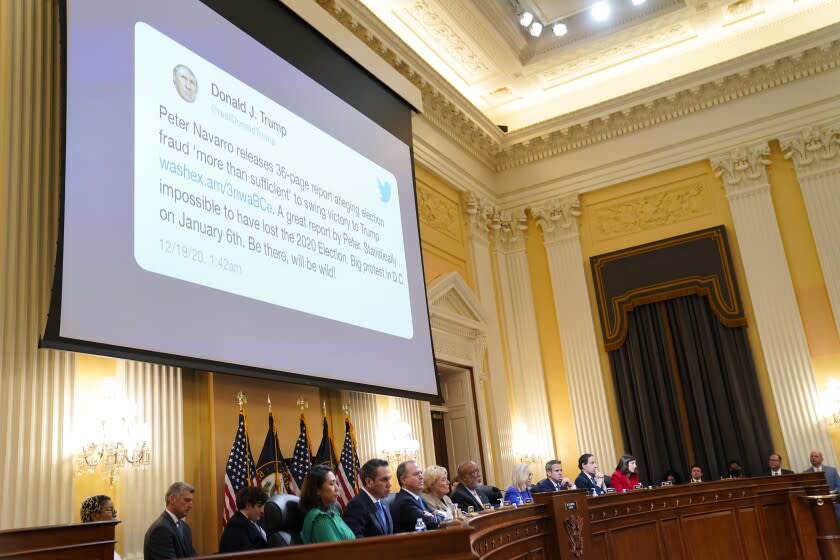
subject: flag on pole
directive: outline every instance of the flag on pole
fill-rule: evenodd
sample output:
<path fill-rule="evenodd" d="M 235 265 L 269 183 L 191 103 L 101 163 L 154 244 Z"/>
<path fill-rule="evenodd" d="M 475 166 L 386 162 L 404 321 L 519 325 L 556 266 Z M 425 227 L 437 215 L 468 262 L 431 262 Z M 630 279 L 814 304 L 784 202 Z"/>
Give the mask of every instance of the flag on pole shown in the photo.
<path fill-rule="evenodd" d="M 312 456 L 310 443 L 304 414 L 301 412 L 300 421 L 300 433 L 295 445 L 290 470 L 291 477 L 290 484 L 291 494 L 299 495 L 305 478 L 310 470 L 312 462 Z"/>
<path fill-rule="evenodd" d="M 223 517 L 225 525 L 236 511 L 236 494 L 243 486 L 257 486 L 256 470 L 251 452 L 244 409 L 240 408 L 238 426 L 225 470 L 224 491 L 224 508 Z"/>
<path fill-rule="evenodd" d="M 325 415 L 323 419 L 322 439 L 317 452 L 313 460 L 313 464 L 326 464 L 331 470 L 336 471 L 336 465 L 338 461 L 337 455 L 332 444 L 332 439 L 330 433 L 328 421 Z"/>
<path fill-rule="evenodd" d="M 257 462 L 257 473 L 261 486 L 270 495 L 289 493 L 289 474 L 287 466 L 280 450 L 273 414 L 270 410 L 268 428 L 263 447 Z"/>
<path fill-rule="evenodd" d="M 345 418 L 345 435 L 344 442 L 336 475 L 338 486 L 340 490 L 339 497 L 339 503 L 343 509 L 358 492 L 360 487 L 360 483 L 358 479 L 360 471 L 360 462 L 356 450 L 355 440 L 352 424 L 348 414 Z M 344 503 L 341 502 L 344 497 Z"/>

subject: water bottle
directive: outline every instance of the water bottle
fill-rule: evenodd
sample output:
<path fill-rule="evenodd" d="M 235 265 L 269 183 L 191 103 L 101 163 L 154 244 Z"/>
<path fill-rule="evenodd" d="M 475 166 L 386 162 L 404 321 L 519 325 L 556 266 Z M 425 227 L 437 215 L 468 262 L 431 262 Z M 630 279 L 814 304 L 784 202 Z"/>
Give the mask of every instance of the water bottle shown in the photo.
<path fill-rule="evenodd" d="M 426 526 L 422 518 L 417 518 L 417 521 L 415 525 L 415 532 L 419 532 L 426 531 Z"/>

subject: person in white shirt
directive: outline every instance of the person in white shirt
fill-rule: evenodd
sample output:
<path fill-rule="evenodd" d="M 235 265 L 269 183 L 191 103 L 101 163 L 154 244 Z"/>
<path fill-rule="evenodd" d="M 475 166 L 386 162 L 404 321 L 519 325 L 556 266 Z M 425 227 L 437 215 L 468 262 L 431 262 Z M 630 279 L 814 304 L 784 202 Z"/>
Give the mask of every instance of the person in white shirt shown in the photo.
<path fill-rule="evenodd" d="M 776 453 L 771 453 L 768 458 L 769 473 L 767 474 L 770 476 L 774 476 L 789 475 L 794 474 L 793 471 L 786 469 L 781 468 L 782 458 L 780 454 Z"/>

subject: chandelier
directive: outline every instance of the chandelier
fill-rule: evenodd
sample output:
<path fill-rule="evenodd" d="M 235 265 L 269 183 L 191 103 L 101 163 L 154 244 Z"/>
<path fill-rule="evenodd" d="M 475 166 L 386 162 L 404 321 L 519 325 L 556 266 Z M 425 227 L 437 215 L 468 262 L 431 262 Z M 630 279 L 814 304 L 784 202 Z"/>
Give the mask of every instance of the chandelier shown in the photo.
<path fill-rule="evenodd" d="M 405 461 L 413 460 L 417 460 L 419 448 L 419 440 L 411 438 L 411 428 L 409 424 L 402 421 L 398 410 L 393 409 L 389 412 L 387 425 L 380 430 L 380 451 L 388 462 L 393 465 L 397 465 Z"/>
<path fill-rule="evenodd" d="M 76 474 L 94 471 L 101 466 L 101 473 L 111 487 L 119 480 L 120 473 L 127 464 L 135 468 L 147 468 L 151 463 L 150 429 L 148 424 L 136 422 L 137 404 L 118 395 L 116 377 L 105 378 L 101 397 L 96 402 L 97 413 L 93 419 L 89 421 L 89 427 L 78 434 L 79 449 L 75 457 Z"/>

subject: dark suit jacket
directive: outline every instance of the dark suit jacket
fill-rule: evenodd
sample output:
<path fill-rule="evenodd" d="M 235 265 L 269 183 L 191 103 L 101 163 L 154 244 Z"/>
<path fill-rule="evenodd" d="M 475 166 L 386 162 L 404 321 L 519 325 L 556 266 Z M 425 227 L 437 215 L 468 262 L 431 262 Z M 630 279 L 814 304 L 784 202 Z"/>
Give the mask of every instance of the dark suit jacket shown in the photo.
<path fill-rule="evenodd" d="M 576 479 L 575 484 L 577 489 L 586 489 L 591 495 L 592 489 L 595 489 L 597 494 L 602 494 L 606 491 L 602 488 L 594 485 L 589 476 L 582 471 Z"/>
<path fill-rule="evenodd" d="M 342 516 L 343 520 L 358 538 L 364 537 L 388 535 L 394 533 L 394 523 L 390 513 L 388 505 L 383 500 L 382 504 L 386 519 L 387 527 L 382 527 L 378 517 L 375 504 L 365 491 L 360 491 L 347 505 Z"/>
<path fill-rule="evenodd" d="M 794 474 L 793 471 L 786 469 L 781 469 L 781 474 L 784 475 L 789 475 Z M 764 476 L 772 476 L 772 472 L 768 470 L 768 471 L 764 473 Z"/>
<path fill-rule="evenodd" d="M 531 488 L 531 493 L 538 493 L 553 492 L 557 491 L 554 482 L 547 478 L 537 483 L 536 485 Z M 561 490 L 565 490 L 568 489 L 568 485 L 561 485 Z"/>
<path fill-rule="evenodd" d="M 417 519 L 422 518 L 427 529 L 434 529 L 438 527 L 439 523 L 435 517 L 430 517 L 423 514 L 427 512 L 432 513 L 428 506 L 424 510 L 418 502 L 418 500 L 402 488 L 395 498 L 391 505 L 391 513 L 394 523 L 394 533 L 411 532 L 415 530 Z"/>
<path fill-rule="evenodd" d="M 475 490 L 481 498 L 483 503 L 477 502 L 467 488 L 462 485 L 459 485 L 451 496 L 452 501 L 458 504 L 459 508 L 464 512 L 468 512 L 468 507 L 472 506 L 476 512 L 484 511 L 484 503 L 492 505 L 489 497 L 479 489 Z"/>
<path fill-rule="evenodd" d="M 162 515 L 154 521 L 147 531 L 144 540 L 144 560 L 159 560 L 197 556 L 192 544 L 191 531 L 190 527 L 181 519 L 184 529 L 184 539 L 181 538 L 174 522 L 168 512 L 164 511 Z"/>
<path fill-rule="evenodd" d="M 237 510 L 228 521 L 223 531 L 220 540 L 219 549 L 219 553 L 245 551 L 266 548 L 268 545 L 267 541 L 260 532 L 258 528 L 243 514 Z"/>

